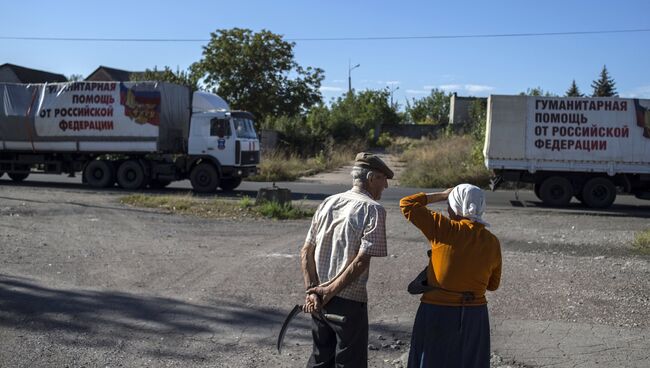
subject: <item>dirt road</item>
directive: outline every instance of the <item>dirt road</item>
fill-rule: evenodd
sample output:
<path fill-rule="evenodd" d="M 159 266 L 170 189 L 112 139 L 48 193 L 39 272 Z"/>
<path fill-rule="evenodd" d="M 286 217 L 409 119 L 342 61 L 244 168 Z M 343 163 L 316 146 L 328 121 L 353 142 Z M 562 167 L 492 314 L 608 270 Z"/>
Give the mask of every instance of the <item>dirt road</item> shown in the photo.
<path fill-rule="evenodd" d="M 308 319 L 302 315 L 288 331 L 284 355 L 278 355 L 274 346 L 277 333 L 286 312 L 303 298 L 298 254 L 309 220 L 291 221 L 255 220 L 206 220 L 126 207 L 117 202 L 124 193 L 60 188 L 0 187 L 0 367 L 174 367 L 178 366 L 217 367 L 303 367 L 310 350 Z M 488 295 L 493 334 L 493 349 L 505 361 L 513 360 L 530 365 L 562 367 L 591 367 L 595 364 L 614 367 L 646 367 L 650 365 L 650 259 L 635 254 L 630 246 L 634 233 L 648 226 L 648 218 L 597 216 L 516 207 L 489 212 L 486 217 L 502 243 L 504 263 L 502 288 Z M 425 263 L 425 243 L 415 229 L 402 218 L 396 203 L 386 203 L 389 257 L 372 260 L 370 289 L 370 367 L 398 367 L 408 347 L 410 331 L 418 300 L 406 293 L 405 286 Z"/>

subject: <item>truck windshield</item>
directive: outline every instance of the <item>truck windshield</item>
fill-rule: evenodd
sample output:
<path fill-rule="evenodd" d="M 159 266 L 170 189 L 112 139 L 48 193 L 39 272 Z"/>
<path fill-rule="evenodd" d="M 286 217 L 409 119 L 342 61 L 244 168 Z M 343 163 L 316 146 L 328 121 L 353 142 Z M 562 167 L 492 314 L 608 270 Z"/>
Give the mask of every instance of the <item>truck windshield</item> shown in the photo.
<path fill-rule="evenodd" d="M 237 137 L 241 138 L 245 138 L 256 139 L 257 137 L 252 120 L 245 118 L 238 117 L 234 117 L 233 120 L 236 133 Z"/>

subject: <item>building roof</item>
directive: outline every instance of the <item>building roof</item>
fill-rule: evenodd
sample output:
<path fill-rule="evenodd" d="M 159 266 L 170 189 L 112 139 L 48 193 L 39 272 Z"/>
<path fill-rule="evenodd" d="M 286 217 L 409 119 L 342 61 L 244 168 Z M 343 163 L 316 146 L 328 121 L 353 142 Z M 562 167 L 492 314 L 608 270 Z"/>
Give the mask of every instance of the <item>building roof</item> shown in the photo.
<path fill-rule="evenodd" d="M 142 72 L 135 72 L 102 66 L 100 66 L 85 79 L 87 81 L 91 80 L 94 81 L 130 81 L 132 76 L 144 73 Z"/>
<path fill-rule="evenodd" d="M 63 75 L 24 67 L 8 63 L 0 65 L 0 69 L 3 68 L 8 68 L 12 70 L 21 83 L 43 83 L 62 82 L 66 82 L 67 78 Z"/>

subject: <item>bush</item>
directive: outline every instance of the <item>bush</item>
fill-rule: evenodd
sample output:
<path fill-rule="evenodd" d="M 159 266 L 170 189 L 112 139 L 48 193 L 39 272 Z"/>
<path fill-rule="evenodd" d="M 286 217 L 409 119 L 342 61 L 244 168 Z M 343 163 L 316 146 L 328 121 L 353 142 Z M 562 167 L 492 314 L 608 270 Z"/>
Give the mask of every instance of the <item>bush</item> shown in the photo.
<path fill-rule="evenodd" d="M 300 208 L 295 207 L 288 203 L 282 204 L 272 201 L 262 203 L 257 210 L 260 214 L 266 217 L 271 218 L 283 220 L 286 219 L 299 219 L 313 216 L 314 211 L 307 211 Z"/>
<path fill-rule="evenodd" d="M 483 165 L 476 162 L 472 157 L 473 150 L 477 143 L 472 136 L 451 136 L 432 140 L 411 142 L 411 146 L 400 156 L 400 160 L 406 164 L 400 178 L 400 185 L 429 188 L 448 188 L 464 182 L 473 184 L 485 188 L 489 182 L 490 173 Z"/>
<path fill-rule="evenodd" d="M 633 244 L 634 248 L 639 252 L 643 254 L 650 255 L 650 229 L 644 231 L 638 232 L 635 237 Z"/>
<path fill-rule="evenodd" d="M 392 143 L 392 139 L 390 135 L 388 133 L 384 132 L 385 133 L 381 133 L 376 143 L 376 146 L 384 148 L 386 148 L 390 147 Z"/>
<path fill-rule="evenodd" d="M 260 164 L 260 168 L 261 174 L 249 178 L 250 181 L 293 181 L 302 176 L 310 176 L 325 171 L 334 169 L 344 165 L 352 161 L 357 152 L 363 151 L 364 145 L 359 141 L 351 141 L 347 145 L 343 146 L 336 145 L 331 147 L 327 146 L 312 157 L 306 158 L 296 153 L 288 153 L 282 150 L 263 154 Z"/>

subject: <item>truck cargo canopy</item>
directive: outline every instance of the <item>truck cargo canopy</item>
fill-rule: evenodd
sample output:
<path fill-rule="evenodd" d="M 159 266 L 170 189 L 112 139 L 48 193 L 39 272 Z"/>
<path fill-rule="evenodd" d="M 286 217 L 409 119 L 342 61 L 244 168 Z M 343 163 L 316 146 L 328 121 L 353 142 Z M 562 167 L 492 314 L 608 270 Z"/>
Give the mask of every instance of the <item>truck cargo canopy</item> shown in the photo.
<path fill-rule="evenodd" d="M 163 82 L 71 82 L 44 84 L 10 84 L 0 83 L 0 150 L 58 150 L 93 151 L 140 152 L 153 150 L 166 153 L 181 153 L 186 150 L 191 116 L 190 101 L 191 94 L 189 87 Z M 128 148 L 119 148 L 123 142 L 128 142 Z"/>

